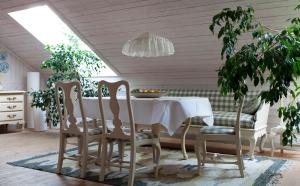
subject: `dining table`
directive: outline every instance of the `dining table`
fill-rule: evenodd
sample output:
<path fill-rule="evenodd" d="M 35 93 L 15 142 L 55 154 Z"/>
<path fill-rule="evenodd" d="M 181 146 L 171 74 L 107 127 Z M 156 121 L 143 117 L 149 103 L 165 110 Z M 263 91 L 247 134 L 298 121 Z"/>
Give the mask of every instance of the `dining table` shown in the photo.
<path fill-rule="evenodd" d="M 189 127 L 191 123 L 191 118 L 196 117 L 200 117 L 207 126 L 212 126 L 214 121 L 213 116 L 212 108 L 208 98 L 204 97 L 171 97 L 149 98 L 137 98 L 132 96 L 131 101 L 132 111 L 135 123 L 138 124 L 148 125 L 161 124 L 167 131 L 170 136 L 174 135 L 177 129 L 181 127 L 185 123 L 183 134 L 184 132 L 186 134 Z M 86 117 L 94 119 L 98 119 L 101 118 L 99 106 L 99 102 L 98 97 L 83 97 L 82 102 Z M 129 122 L 129 117 L 128 113 L 126 97 L 124 96 L 119 96 L 118 101 L 120 109 L 119 117 L 122 122 L 127 123 Z M 105 119 L 109 124 L 113 119 L 113 115 L 110 109 L 109 102 L 110 97 L 103 97 L 103 104 Z M 182 151 L 184 158 L 187 159 L 187 156 L 185 146 L 185 137 L 181 140 Z M 80 117 L 80 111 L 79 106 L 75 106 L 75 115 Z M 188 120 L 189 122 L 183 122 Z"/>

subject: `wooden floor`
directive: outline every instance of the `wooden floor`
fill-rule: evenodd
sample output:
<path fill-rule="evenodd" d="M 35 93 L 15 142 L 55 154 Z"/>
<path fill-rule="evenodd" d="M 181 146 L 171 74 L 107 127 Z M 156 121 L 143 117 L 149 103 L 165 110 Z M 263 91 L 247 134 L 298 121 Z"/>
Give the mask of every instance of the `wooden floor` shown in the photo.
<path fill-rule="evenodd" d="M 13 161 L 52 151 L 57 151 L 58 147 L 58 131 L 39 132 L 23 131 L 23 132 L 4 134 L 0 134 L 0 186 L 17 186 L 36 185 L 40 186 L 45 185 L 49 186 L 70 185 L 88 185 L 86 186 L 95 185 L 101 185 L 101 184 L 84 180 L 69 177 L 61 176 L 54 174 L 25 168 L 17 167 L 6 164 L 6 162 Z M 300 171 L 300 152 L 296 152 L 290 151 L 282 154 L 276 151 L 275 156 L 283 158 L 293 159 L 299 161 L 299 164 L 292 169 L 294 170 L 288 172 L 284 174 L 281 185 L 297 185 L 300 181 L 299 173 Z M 271 153 L 267 149 L 266 152 L 260 155 L 268 155 Z M 230 151 L 230 146 L 226 147 L 221 147 Z"/>
<path fill-rule="evenodd" d="M 53 151 L 57 151 L 58 147 L 58 134 L 56 131 L 44 132 L 34 132 L 26 131 L 20 133 L 0 134 L 0 186 L 25 186 L 29 185 L 40 186 L 54 186 L 67 185 L 74 186 L 80 185 L 95 186 L 104 185 L 97 183 L 88 181 L 69 177 L 61 176 L 51 173 L 44 172 L 25 168 L 17 167 L 6 164 L 9 161 L 13 161 L 40 154 Z"/>

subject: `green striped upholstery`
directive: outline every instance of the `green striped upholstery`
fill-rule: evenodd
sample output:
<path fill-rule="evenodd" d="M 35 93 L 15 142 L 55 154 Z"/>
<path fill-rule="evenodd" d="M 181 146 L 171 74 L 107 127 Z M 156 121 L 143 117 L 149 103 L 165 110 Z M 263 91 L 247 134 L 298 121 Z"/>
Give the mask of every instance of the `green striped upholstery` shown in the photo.
<path fill-rule="evenodd" d="M 191 123 L 191 125 L 196 125 L 205 126 L 206 125 L 203 121 L 201 117 L 193 117 Z M 184 124 L 184 125 L 188 123 L 189 122 L 188 119 L 182 123 Z"/>
<path fill-rule="evenodd" d="M 102 128 L 88 128 L 88 134 L 91 135 L 98 135 L 102 134 L 103 131 Z"/>
<path fill-rule="evenodd" d="M 178 97 L 208 97 L 214 111 L 223 111 L 236 112 L 237 106 L 236 102 L 235 102 L 233 97 L 232 94 L 226 96 L 222 96 L 219 90 L 192 90 L 172 89 L 166 89 L 162 91 L 166 91 L 168 92 L 167 96 Z M 256 99 L 259 94 L 259 91 L 249 91 L 246 96 L 244 101 L 244 105 L 248 105 L 248 102 L 252 102 Z"/>
<path fill-rule="evenodd" d="M 136 133 L 136 139 L 139 140 L 152 139 L 157 138 L 157 136 L 153 134 L 151 133 L 153 132 L 140 132 Z"/>
<path fill-rule="evenodd" d="M 151 132 L 153 131 L 146 130 L 144 131 L 136 132 L 136 139 L 139 140 L 152 139 L 157 138 L 159 137 Z M 128 127 L 124 128 L 123 127 L 123 131 L 126 135 L 130 135 L 130 128 L 126 128 Z"/>
<path fill-rule="evenodd" d="M 236 112 L 217 111 L 213 111 L 214 123 L 215 126 L 219 126 L 234 127 L 235 125 L 236 116 Z M 253 115 L 242 113 L 241 112 L 240 121 L 241 128 L 254 129 L 255 123 L 255 119 L 254 115 Z M 192 121 L 191 125 L 193 125 L 206 126 L 206 125 L 202 120 L 200 117 L 194 117 L 193 119 L 192 117 Z M 188 121 L 187 119 L 183 124 L 185 125 Z"/>
<path fill-rule="evenodd" d="M 237 112 L 231 112 L 217 111 L 213 111 L 214 120 L 214 124 L 215 126 L 219 126 L 234 127 L 236 123 Z M 245 113 L 241 113 L 240 118 L 240 124 L 241 128 L 254 129 L 255 123 L 254 115 L 246 114 Z"/>
<path fill-rule="evenodd" d="M 235 132 L 234 128 L 230 127 L 213 126 L 212 126 L 204 126 L 206 127 L 202 127 L 200 130 L 200 133 L 207 134 L 233 134 L 231 135 L 235 134 Z"/>
<path fill-rule="evenodd" d="M 93 127 L 94 123 L 93 119 L 89 118 L 86 118 L 87 126 L 89 127 Z M 77 120 L 78 125 L 76 126 L 80 127 L 83 127 L 82 118 L 76 118 Z M 101 120 L 97 119 L 96 121 L 96 125 L 98 126 L 101 126 L 102 125 Z"/>
<path fill-rule="evenodd" d="M 92 135 L 91 136 L 95 135 L 99 135 L 103 133 L 103 132 L 102 128 L 88 128 L 88 135 Z M 75 137 L 78 135 L 72 134 L 67 133 L 67 137 Z M 79 131 L 83 132 L 83 128 L 82 127 L 78 127 Z M 109 129 L 108 132 L 110 132 Z"/>
<path fill-rule="evenodd" d="M 261 101 L 261 97 L 255 96 L 253 97 L 246 102 L 245 103 L 243 107 L 243 111 L 241 112 L 245 113 L 250 114 L 255 114 L 258 109 L 260 106 L 262 102 Z"/>
<path fill-rule="evenodd" d="M 234 99 L 232 94 L 225 96 L 221 95 L 220 90 L 196 90 L 174 89 L 163 89 L 162 91 L 168 92 L 167 96 L 176 97 L 208 97 L 212 107 L 214 118 L 214 125 L 223 126 L 234 126 L 236 117 L 235 113 L 237 108 L 237 104 Z M 253 116 L 261 104 L 261 100 L 259 98 L 259 91 L 249 91 L 246 96 L 244 102 L 243 113 L 241 117 L 241 128 L 254 128 L 255 120 Z M 192 125 L 198 125 L 202 126 L 205 125 L 200 117 L 193 117 L 192 120 Z M 184 124 L 188 122 L 189 121 L 185 121 Z"/>

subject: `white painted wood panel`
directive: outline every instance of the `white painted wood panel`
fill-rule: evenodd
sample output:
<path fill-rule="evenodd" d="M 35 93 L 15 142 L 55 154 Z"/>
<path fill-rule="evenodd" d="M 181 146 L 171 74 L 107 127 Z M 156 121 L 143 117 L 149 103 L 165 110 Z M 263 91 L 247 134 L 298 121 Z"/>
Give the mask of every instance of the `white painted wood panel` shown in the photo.
<path fill-rule="evenodd" d="M 6 62 L 9 64 L 9 71 L 6 73 L 1 73 L 4 79 L 2 82 L 3 88 L 5 90 L 26 90 L 26 75 L 28 71 L 32 71 L 33 69 L 32 67 L 27 64 L 25 64 L 16 56 L 9 50 L 0 43 L 0 47 L 1 51 L 3 51 L 7 52 L 8 56 L 7 60 L 3 61 Z"/>
<path fill-rule="evenodd" d="M 0 115 L 0 122 L 7 121 L 23 120 L 24 116 L 24 111 L 19 111 L 15 112 L 1 112 Z"/>
<path fill-rule="evenodd" d="M 24 103 L 1 103 L 0 108 L 0 112 L 16 111 L 24 110 Z"/>
<path fill-rule="evenodd" d="M 8 95 L 0 95 L 0 102 L 6 103 L 15 102 L 24 102 L 24 96 L 22 95 L 12 95 L 6 96 Z"/>

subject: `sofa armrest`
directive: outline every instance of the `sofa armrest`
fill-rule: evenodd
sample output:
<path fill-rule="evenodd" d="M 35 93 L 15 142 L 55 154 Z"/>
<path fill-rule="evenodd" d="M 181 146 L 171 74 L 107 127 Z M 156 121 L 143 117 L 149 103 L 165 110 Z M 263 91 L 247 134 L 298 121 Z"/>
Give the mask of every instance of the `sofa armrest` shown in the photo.
<path fill-rule="evenodd" d="M 271 104 L 263 102 L 260 106 L 256 113 L 255 114 L 255 118 L 256 120 L 255 125 L 255 129 L 260 129 L 258 128 L 266 127 L 267 125 L 268 118 L 270 105 Z"/>

